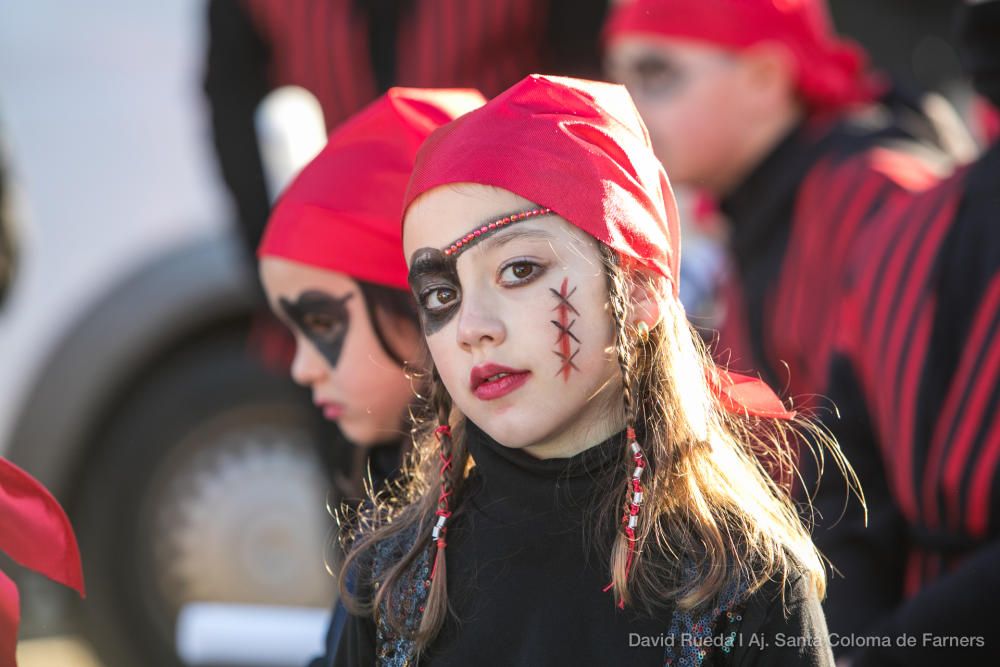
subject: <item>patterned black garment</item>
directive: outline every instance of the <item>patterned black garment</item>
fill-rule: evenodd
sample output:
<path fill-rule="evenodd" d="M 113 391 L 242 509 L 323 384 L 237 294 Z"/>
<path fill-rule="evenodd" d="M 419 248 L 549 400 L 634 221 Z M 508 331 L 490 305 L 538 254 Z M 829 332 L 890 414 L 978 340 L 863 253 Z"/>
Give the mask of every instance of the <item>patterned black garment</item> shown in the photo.
<path fill-rule="evenodd" d="M 829 361 L 843 327 L 841 307 L 843 271 L 862 249 L 865 230 L 877 223 L 896 202 L 907 201 L 936 184 L 951 168 L 951 160 L 935 147 L 936 137 L 915 107 L 893 93 L 876 112 L 835 119 L 811 119 L 790 133 L 721 204 L 731 228 L 732 274 L 727 290 L 727 313 L 716 355 L 735 369 L 756 369 L 773 387 L 793 397 L 799 407 L 828 406 L 831 399 L 842 412 L 859 394 L 832 392 L 828 384 Z M 847 499 L 846 487 L 835 466 L 828 462 L 815 500 L 817 526 L 813 539 L 841 574 L 831 579 L 825 607 L 830 630 L 844 635 L 863 630 L 880 611 L 897 603 L 901 596 L 902 528 L 893 504 L 877 443 L 861 438 L 843 438 L 838 442 L 859 476 L 869 505 L 868 529 L 861 504 Z M 817 474 L 809 455 L 798 461 L 808 488 L 813 488 Z M 834 415 L 821 411 L 816 415 L 836 427 Z"/>
<path fill-rule="evenodd" d="M 476 461 L 463 499 L 449 526 L 447 556 L 449 598 L 456 613 L 419 661 L 413 659 L 412 642 L 393 633 L 387 623 L 351 616 L 334 663 L 337 667 L 423 665 L 666 665 L 692 667 L 699 665 L 832 665 L 826 627 L 818 599 L 802 576 L 794 573 L 786 583 L 783 609 L 779 585 L 773 581 L 750 595 L 735 589 L 725 592 L 712 607 L 695 614 L 673 613 L 669 608 L 652 617 L 617 607 L 610 593 L 603 591 L 609 579 L 607 562 L 596 543 L 609 547 L 614 532 L 594 530 L 593 502 L 613 480 L 625 439 L 622 433 L 572 458 L 541 460 L 500 445 L 473 426 L 469 426 L 469 449 Z M 407 579 L 403 611 L 414 628 L 426 594 L 431 546 Z M 381 571 L 404 550 L 402 545 L 382 545 L 373 570 Z"/>
<path fill-rule="evenodd" d="M 993 629 L 995 598 L 1000 592 L 1000 392 L 1000 227 L 996 224 L 1000 201 L 1000 147 L 998 143 L 968 170 L 899 209 L 864 238 L 871 257 L 858 262 L 857 270 L 848 272 L 852 292 L 845 303 L 843 341 L 833 359 L 830 395 L 860 397 L 843 408 L 843 419 L 833 427 L 840 441 L 871 441 L 883 458 L 893 502 L 880 512 L 894 511 L 903 546 L 896 562 L 881 574 L 900 573 L 902 598 L 883 608 L 865 634 L 919 637 L 918 649 L 873 647 L 862 651 L 858 664 L 936 665 L 949 656 L 991 665 L 1000 661 L 1000 646 Z M 973 638 L 971 645 L 926 646 L 924 632 L 940 637 Z M 861 544 L 881 538 L 870 532 L 856 536 Z"/>
<path fill-rule="evenodd" d="M 844 418 L 832 426 L 841 442 L 866 443 L 881 456 L 891 500 L 877 507 L 882 526 L 852 535 L 859 550 L 886 553 L 877 544 L 889 533 L 898 536 L 901 547 L 894 557 L 874 564 L 869 585 L 877 591 L 892 576 L 901 596 L 867 608 L 876 612 L 863 634 L 893 637 L 892 646 L 864 646 L 851 655 L 855 665 L 1000 664 L 1000 644 L 995 635 L 995 601 L 1000 588 L 1000 362 L 1000 143 L 994 143 L 977 162 L 924 194 L 896 203 L 860 240 L 864 251 L 848 269 L 840 338 L 831 367 L 830 395 L 839 397 Z M 962 23 L 969 68 L 979 91 L 1000 109 L 1000 1 L 965 6 Z M 914 637 L 914 646 L 896 644 L 896 637 Z"/>

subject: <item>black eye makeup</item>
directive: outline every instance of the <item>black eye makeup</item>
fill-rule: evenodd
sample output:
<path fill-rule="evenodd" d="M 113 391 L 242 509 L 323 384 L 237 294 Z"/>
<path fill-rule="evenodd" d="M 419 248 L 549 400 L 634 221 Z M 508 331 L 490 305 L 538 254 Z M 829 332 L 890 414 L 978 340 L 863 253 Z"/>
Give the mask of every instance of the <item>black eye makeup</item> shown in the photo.
<path fill-rule="evenodd" d="M 325 359 L 332 369 L 338 364 L 349 326 L 349 314 L 346 303 L 354 296 L 353 292 L 338 297 L 319 290 L 310 290 L 302 293 L 294 301 L 281 297 L 279 302 L 284 314 L 303 335 L 312 343 Z"/>
<path fill-rule="evenodd" d="M 543 239 L 551 243 L 553 236 L 544 230 L 534 229 L 517 229 L 506 231 L 510 226 L 522 221 L 551 214 L 551 209 L 537 208 L 519 213 L 513 213 L 483 224 L 443 249 L 428 247 L 418 249 L 411 255 L 409 279 L 411 290 L 419 306 L 420 317 L 425 336 L 433 335 L 448 324 L 458 311 L 461 300 L 461 288 L 456 266 L 458 259 L 466 250 L 482 241 L 484 246 L 500 247 L 520 238 Z M 529 284 L 543 275 L 549 266 L 545 261 L 529 257 L 517 257 L 504 261 L 497 270 L 496 281 L 500 286 L 510 288 Z"/>
<path fill-rule="evenodd" d="M 455 265 L 456 259 L 445 255 L 440 249 L 426 247 L 419 249 L 412 254 L 409 276 L 409 284 L 419 307 L 420 317 L 425 336 L 434 334 L 446 325 L 455 315 L 460 301 L 460 285 Z"/>

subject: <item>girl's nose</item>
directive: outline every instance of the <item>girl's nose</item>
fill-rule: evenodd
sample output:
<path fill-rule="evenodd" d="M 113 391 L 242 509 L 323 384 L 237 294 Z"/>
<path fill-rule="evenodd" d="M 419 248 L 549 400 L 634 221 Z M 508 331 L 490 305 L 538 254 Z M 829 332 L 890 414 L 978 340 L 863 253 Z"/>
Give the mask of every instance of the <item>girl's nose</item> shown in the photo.
<path fill-rule="evenodd" d="M 491 307 L 485 300 L 470 298 L 467 292 L 464 296 L 458 318 L 457 336 L 460 347 L 468 351 L 487 345 L 497 346 L 505 340 L 505 327 L 497 312 L 496 308 Z"/>
<path fill-rule="evenodd" d="M 312 344 L 307 340 L 297 337 L 296 344 L 296 349 L 291 368 L 292 379 L 301 386 L 309 387 L 323 379 L 329 370 L 326 362 Z"/>

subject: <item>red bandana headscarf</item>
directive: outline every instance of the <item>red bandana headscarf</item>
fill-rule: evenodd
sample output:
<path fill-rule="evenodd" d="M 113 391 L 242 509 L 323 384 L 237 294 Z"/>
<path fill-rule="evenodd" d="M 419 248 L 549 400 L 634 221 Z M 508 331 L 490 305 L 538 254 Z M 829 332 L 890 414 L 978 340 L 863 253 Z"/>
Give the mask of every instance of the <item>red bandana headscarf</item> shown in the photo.
<path fill-rule="evenodd" d="M 856 44 L 838 37 L 833 29 L 824 0 L 627 0 L 613 8 L 605 27 L 604 37 L 607 44 L 622 36 L 642 34 L 707 42 L 728 49 L 738 50 L 763 42 L 778 42 L 789 50 L 797 67 L 797 86 L 807 106 L 815 110 L 824 111 L 870 101 L 877 97 L 880 85 L 865 69 L 867 56 Z"/>
<path fill-rule="evenodd" d="M 402 255 L 399 223 L 400 205 L 417 150 L 434 129 L 485 103 L 485 98 L 478 91 L 393 88 L 336 129 L 330 136 L 326 147 L 303 170 L 281 196 L 270 218 L 258 251 L 258 257 L 273 256 L 332 271 L 342 272 L 356 279 L 408 291 L 407 270 Z"/>
<path fill-rule="evenodd" d="M 480 108 L 436 130 L 419 150 L 404 202 L 404 211 L 419 195 L 441 185 L 466 182 L 501 187 L 553 211 L 619 253 L 624 258 L 640 264 L 668 279 L 677 299 L 680 253 L 680 228 L 676 202 L 664 169 L 654 155 L 646 130 L 624 86 L 560 77 L 531 75 Z M 773 417 L 791 417 L 775 394 L 763 382 L 712 368 L 708 370 L 711 387 L 727 409 L 739 413 Z"/>

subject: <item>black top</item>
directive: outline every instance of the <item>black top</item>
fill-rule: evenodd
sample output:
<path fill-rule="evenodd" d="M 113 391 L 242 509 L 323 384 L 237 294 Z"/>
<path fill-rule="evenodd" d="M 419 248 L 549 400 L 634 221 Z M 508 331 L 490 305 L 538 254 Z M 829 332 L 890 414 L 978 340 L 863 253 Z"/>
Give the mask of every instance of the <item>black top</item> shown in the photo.
<path fill-rule="evenodd" d="M 448 597 L 458 620 L 451 618 L 420 661 L 420 665 L 665 665 L 665 645 L 673 635 L 678 649 L 700 619 L 715 643 L 728 637 L 729 649 L 709 649 L 705 657 L 686 664 L 832 665 L 823 615 L 814 592 L 797 573 L 786 583 L 785 616 L 775 583 L 730 606 L 718 605 L 705 620 L 672 613 L 669 608 L 652 616 L 618 608 L 610 592 L 602 591 L 610 580 L 605 550 L 613 538 L 614 530 L 595 530 L 594 503 L 614 481 L 625 439 L 621 433 L 571 458 L 539 460 L 522 451 L 501 446 L 470 423 L 467 443 L 477 465 L 471 472 L 461 512 L 455 514 L 447 532 Z M 340 667 L 381 664 L 407 664 L 398 656 L 376 663 L 378 630 L 370 618 L 350 617 L 334 663 Z M 698 658 L 696 646 L 677 651 L 675 658 Z M 755 636 L 771 644 L 765 651 Z"/>

